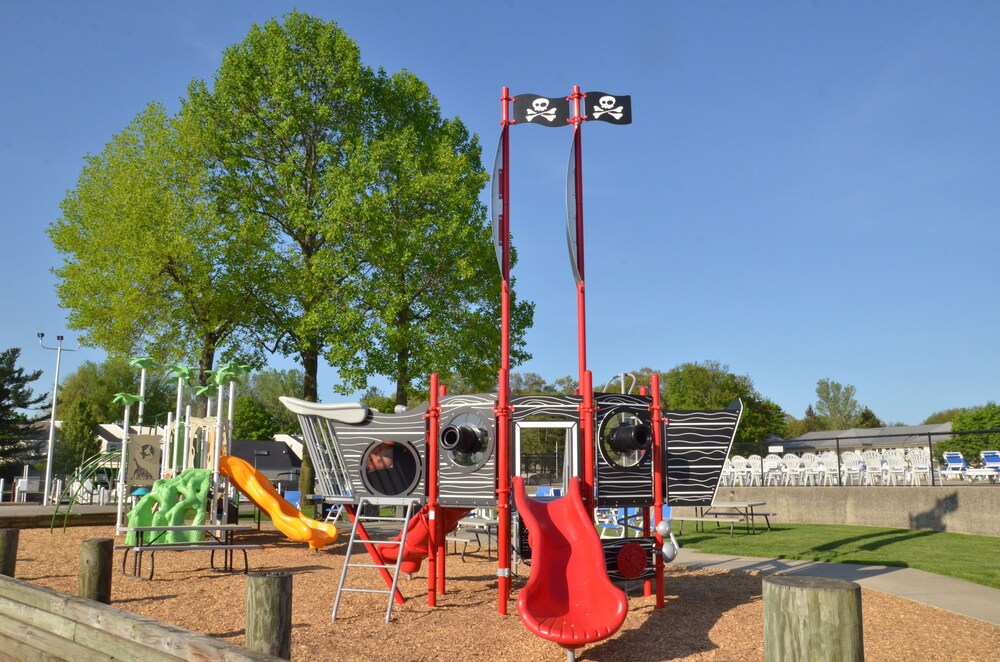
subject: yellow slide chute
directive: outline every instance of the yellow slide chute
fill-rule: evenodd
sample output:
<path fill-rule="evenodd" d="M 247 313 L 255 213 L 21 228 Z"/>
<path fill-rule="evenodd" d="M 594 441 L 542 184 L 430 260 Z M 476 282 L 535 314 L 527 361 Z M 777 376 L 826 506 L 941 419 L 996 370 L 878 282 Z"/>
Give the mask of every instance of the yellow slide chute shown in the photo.
<path fill-rule="evenodd" d="M 268 479 L 251 465 L 237 457 L 225 455 L 220 458 L 220 470 L 241 493 L 249 499 L 259 508 L 268 514 L 277 528 L 289 539 L 308 543 L 311 549 L 319 549 L 336 541 L 338 529 L 332 524 L 322 522 L 306 517 L 294 506 L 280 496 Z"/>

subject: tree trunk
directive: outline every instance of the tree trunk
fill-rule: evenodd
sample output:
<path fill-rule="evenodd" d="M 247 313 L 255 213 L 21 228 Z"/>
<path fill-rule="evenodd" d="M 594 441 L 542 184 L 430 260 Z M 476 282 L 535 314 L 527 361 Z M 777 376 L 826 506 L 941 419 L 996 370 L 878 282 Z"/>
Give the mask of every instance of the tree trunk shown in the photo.
<path fill-rule="evenodd" d="M 799 660 L 813 662 L 860 662 L 864 660 L 861 593 L 859 584 L 848 581 L 805 576 L 776 575 L 763 579 L 762 591 L 764 608 L 764 655 L 767 662 L 794 662 Z"/>
<path fill-rule="evenodd" d="M 408 372 L 405 366 L 408 364 L 408 351 L 404 350 L 398 353 L 397 358 L 396 393 L 396 404 L 405 406 L 408 406 Z"/>
<path fill-rule="evenodd" d="M 208 371 L 213 370 L 216 347 L 215 342 L 209 339 L 206 339 L 202 348 L 201 356 L 199 358 L 199 369 L 198 382 L 201 387 L 207 386 L 209 379 Z M 212 414 L 207 407 L 207 398 L 200 398 L 195 402 L 194 411 L 196 416 L 208 416 Z M 212 394 L 212 398 L 216 394 Z"/>
<path fill-rule="evenodd" d="M 318 402 L 318 363 L 319 349 L 315 343 L 310 343 L 307 349 L 302 351 L 300 355 L 304 371 L 303 399 L 310 402 Z M 313 494 L 315 475 L 307 445 L 303 443 L 302 460 L 300 474 L 299 489 L 303 499 L 308 494 Z"/>
<path fill-rule="evenodd" d="M 19 539 L 19 529 L 13 528 L 7 528 L 5 529 L 0 529 L 0 574 L 11 577 L 15 576 L 17 554 Z"/>
<path fill-rule="evenodd" d="M 292 604 L 292 577 L 291 573 L 273 572 L 248 574 L 246 584 L 246 639 L 245 646 L 248 650 L 263 653 L 285 659 L 290 659 L 291 652 Z"/>
<path fill-rule="evenodd" d="M 80 555 L 78 577 L 78 596 L 106 604 L 111 604 L 114 538 L 97 538 L 83 541 L 80 546 Z"/>
<path fill-rule="evenodd" d="M 408 406 L 409 364 L 409 346 L 404 346 L 397 352 L 396 361 L 396 389 L 395 398 L 398 405 Z M 410 312 L 408 308 L 404 308 L 397 317 L 396 322 L 397 329 L 403 329 L 409 325 L 410 317 Z"/>

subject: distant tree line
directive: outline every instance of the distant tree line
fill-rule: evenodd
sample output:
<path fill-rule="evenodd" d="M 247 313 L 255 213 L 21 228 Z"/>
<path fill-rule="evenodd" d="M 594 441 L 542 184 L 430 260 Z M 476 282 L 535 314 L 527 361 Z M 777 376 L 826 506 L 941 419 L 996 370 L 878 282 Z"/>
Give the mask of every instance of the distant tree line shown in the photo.
<path fill-rule="evenodd" d="M 163 363 L 197 361 L 202 386 L 217 360 L 234 360 L 260 369 L 271 352 L 296 358 L 303 371 L 301 398 L 318 401 L 317 373 L 321 357 L 337 368 L 339 393 L 364 389 L 375 374 L 392 379 L 394 401 L 404 405 L 425 389 L 428 373 L 458 371 L 481 388 L 488 388 L 499 367 L 499 280 L 490 224 L 479 194 L 487 181 L 478 140 L 459 118 L 447 118 L 427 85 L 407 70 L 392 74 L 365 66 L 357 44 L 336 24 L 295 11 L 252 28 L 243 40 L 227 49 L 211 83 L 193 79 L 176 115 L 153 101 L 99 153 L 87 157 L 78 182 L 61 203 L 61 215 L 47 230 L 63 262 L 55 268 L 58 296 L 82 342 L 121 357 L 147 355 Z M 531 326 L 533 304 L 511 300 L 511 361 L 515 365 L 526 359 L 524 331 Z M 311 464 L 303 457 L 302 487 L 312 490 Z"/>

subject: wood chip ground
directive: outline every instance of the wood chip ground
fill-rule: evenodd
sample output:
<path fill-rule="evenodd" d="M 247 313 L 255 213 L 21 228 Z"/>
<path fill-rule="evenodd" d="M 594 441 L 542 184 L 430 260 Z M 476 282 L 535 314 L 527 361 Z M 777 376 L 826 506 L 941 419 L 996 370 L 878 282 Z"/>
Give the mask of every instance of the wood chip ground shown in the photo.
<path fill-rule="evenodd" d="M 284 571 L 293 573 L 292 660 L 321 662 L 382 659 L 395 661 L 458 660 L 565 661 L 564 650 L 527 632 L 516 612 L 517 591 L 527 577 L 514 577 L 514 589 L 507 617 L 497 614 L 496 563 L 485 558 L 485 551 L 467 554 L 464 563 L 457 554 L 448 556 L 447 594 L 438 598 L 438 608 L 427 608 L 426 564 L 412 579 L 401 579 L 400 587 L 409 601 L 393 610 L 393 623 L 385 624 L 386 595 L 346 594 L 336 622 L 331 622 L 331 613 L 341 569 L 347 535 L 327 550 L 312 553 L 303 543 L 291 542 L 265 523 L 263 531 L 241 536 L 239 542 L 260 543 L 265 548 L 248 552 L 251 571 Z M 630 611 L 623 628 L 612 638 L 577 650 L 577 660 L 628 662 L 667 660 L 763 660 L 761 577 L 749 574 L 672 568 L 666 576 L 666 608 L 656 611 L 654 599 L 634 591 L 630 596 Z M 116 552 L 112 602 L 113 606 L 243 645 L 245 630 L 245 576 L 211 571 L 208 552 L 176 553 L 157 558 L 154 582 L 143 581 L 120 575 L 121 551 Z M 988 662 L 996 659 L 1000 648 L 1000 627 L 878 592 L 863 590 L 865 655 L 870 662 L 952 660 Z M 64 531 L 26 530 L 21 532 L 16 577 L 75 595 L 80 541 L 90 538 L 113 537 L 114 527 L 73 527 Z M 351 576 L 374 588 L 385 587 L 373 569 Z"/>

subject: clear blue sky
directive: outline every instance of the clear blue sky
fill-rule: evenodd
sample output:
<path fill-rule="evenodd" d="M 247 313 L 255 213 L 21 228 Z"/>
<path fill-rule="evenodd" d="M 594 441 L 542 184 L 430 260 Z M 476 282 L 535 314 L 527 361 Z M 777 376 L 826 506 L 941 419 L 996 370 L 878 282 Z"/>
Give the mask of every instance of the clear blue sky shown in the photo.
<path fill-rule="evenodd" d="M 583 135 L 590 367 L 599 383 L 620 371 L 713 359 L 751 376 L 758 391 L 801 418 L 821 377 L 856 386 L 858 400 L 888 422 L 918 423 L 933 411 L 1000 399 L 1000 354 L 997 350 L 1000 212 L 1000 6 L 997 2 L 601 2 L 298 2 L 298 9 L 339 23 L 358 43 L 365 63 L 391 71 L 407 68 L 429 83 L 447 116 L 460 116 L 480 138 L 490 168 L 499 132 L 499 89 L 553 96 L 568 94 L 573 86 L 633 96 L 634 123 L 626 128 L 589 122 Z M 85 154 L 97 152 L 153 99 L 174 110 L 192 78 L 211 80 L 225 48 L 243 39 L 250 25 L 287 12 L 291 2 L 0 2 L 0 222 L 2 229 L 0 348 L 22 347 L 22 366 L 46 371 L 36 390 L 50 390 L 56 354 L 38 348 L 37 331 L 77 344 L 56 299 L 51 269 L 59 259 L 43 230 L 59 216 L 59 202 L 77 181 Z M 552 379 L 576 372 L 575 293 L 564 241 L 564 185 L 571 131 L 513 127 L 511 229 L 522 260 L 515 270 L 518 294 L 537 302 L 535 325 L 528 337 L 533 360 L 519 368 Z M 62 376 L 103 352 L 85 349 L 63 355 Z M 320 374 L 320 397 L 331 402 L 335 371 L 327 366 Z"/>

